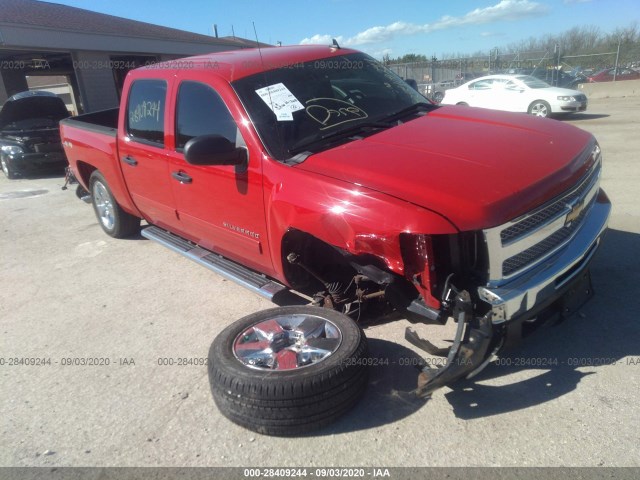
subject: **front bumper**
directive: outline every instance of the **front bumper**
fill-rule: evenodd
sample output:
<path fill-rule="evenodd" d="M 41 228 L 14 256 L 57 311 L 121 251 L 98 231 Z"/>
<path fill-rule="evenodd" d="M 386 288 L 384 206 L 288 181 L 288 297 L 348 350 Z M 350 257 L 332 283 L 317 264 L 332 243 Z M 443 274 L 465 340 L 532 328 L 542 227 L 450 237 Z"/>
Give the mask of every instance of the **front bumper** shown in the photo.
<path fill-rule="evenodd" d="M 600 190 L 593 206 L 583 225 L 569 244 L 527 274 L 508 283 L 495 287 L 478 287 L 478 293 L 480 298 L 491 306 L 493 324 L 497 324 L 535 317 L 535 312 L 561 298 L 573 280 L 586 271 L 606 229 L 611 209 L 611 204 L 604 191 Z"/>
<path fill-rule="evenodd" d="M 562 111 L 569 112 L 579 112 L 586 111 L 587 109 L 587 102 L 576 102 L 576 104 L 564 105 L 560 107 Z"/>
<path fill-rule="evenodd" d="M 27 153 L 8 155 L 7 159 L 15 170 L 19 172 L 31 172 L 35 171 L 64 169 L 68 164 L 64 152 L 49 152 L 47 153 Z"/>

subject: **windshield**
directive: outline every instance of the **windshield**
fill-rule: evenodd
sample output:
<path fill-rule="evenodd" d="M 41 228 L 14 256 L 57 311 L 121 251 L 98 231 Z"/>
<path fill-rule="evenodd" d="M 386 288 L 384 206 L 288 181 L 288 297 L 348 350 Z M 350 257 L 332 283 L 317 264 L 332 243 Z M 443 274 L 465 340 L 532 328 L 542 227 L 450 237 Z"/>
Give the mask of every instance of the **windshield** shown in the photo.
<path fill-rule="evenodd" d="M 545 88 L 549 88 L 550 86 L 549 84 L 535 77 L 526 75 L 522 76 L 515 77 L 524 83 L 528 87 L 534 89 Z"/>
<path fill-rule="evenodd" d="M 318 151 L 335 146 L 335 140 L 346 139 L 366 129 L 368 134 L 397 124 L 396 114 L 404 119 L 403 114 L 416 116 L 410 107 L 426 104 L 427 100 L 395 74 L 364 53 L 355 53 L 297 64 L 257 74 L 235 81 L 232 85 L 243 103 L 263 142 L 273 157 L 285 161 L 301 151 Z"/>

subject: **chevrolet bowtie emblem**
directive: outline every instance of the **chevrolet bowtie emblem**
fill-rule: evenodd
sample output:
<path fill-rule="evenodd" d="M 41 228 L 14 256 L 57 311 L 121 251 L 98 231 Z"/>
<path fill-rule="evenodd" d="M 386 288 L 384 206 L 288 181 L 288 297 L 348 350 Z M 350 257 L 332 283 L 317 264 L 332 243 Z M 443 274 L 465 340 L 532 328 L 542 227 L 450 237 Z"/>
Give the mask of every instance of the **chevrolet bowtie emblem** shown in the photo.
<path fill-rule="evenodd" d="M 584 199 L 581 199 L 571 207 L 571 211 L 567 215 L 565 222 L 565 226 L 570 226 L 580 215 L 584 209 Z"/>

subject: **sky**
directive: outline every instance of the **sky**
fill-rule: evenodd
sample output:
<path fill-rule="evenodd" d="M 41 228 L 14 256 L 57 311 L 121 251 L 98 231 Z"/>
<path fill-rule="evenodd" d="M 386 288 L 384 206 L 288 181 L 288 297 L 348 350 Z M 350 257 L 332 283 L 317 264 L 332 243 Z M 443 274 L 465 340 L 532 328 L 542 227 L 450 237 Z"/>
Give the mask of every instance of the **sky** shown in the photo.
<path fill-rule="evenodd" d="M 220 36 L 238 36 L 255 40 L 254 23 L 259 41 L 272 44 L 330 43 L 335 37 L 341 45 L 359 49 L 379 59 L 385 54 L 396 57 L 411 53 L 440 57 L 444 54 L 471 54 L 477 51 L 502 47 L 528 38 L 563 32 L 575 26 L 596 25 L 605 33 L 640 21 L 640 0 L 634 0 L 408 0 L 281 0 L 273 2 L 264 0 L 154 0 L 150 2 L 142 0 L 53 0 L 53 2 L 212 36 L 215 23 Z"/>

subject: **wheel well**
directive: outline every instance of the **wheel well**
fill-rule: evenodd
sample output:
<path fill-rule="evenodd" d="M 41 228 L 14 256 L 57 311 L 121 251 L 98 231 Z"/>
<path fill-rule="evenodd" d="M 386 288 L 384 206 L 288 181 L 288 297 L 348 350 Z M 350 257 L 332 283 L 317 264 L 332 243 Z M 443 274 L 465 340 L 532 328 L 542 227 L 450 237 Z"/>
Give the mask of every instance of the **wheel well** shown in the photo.
<path fill-rule="evenodd" d="M 538 103 L 542 103 L 548 106 L 549 106 L 549 104 L 546 100 L 540 99 L 535 99 L 537 100 L 532 101 L 529 106 L 529 108 L 530 110 L 533 106 L 534 105 Z"/>
<path fill-rule="evenodd" d="M 323 289 L 325 286 L 315 277 L 308 272 L 309 268 L 326 283 L 345 282 L 350 283 L 356 274 L 363 275 L 371 281 L 380 285 L 387 285 L 397 280 L 397 275 L 390 272 L 381 258 L 371 254 L 352 254 L 340 248 L 327 243 L 311 234 L 293 228 L 288 230 L 283 238 L 281 252 L 284 275 L 289 285 L 300 291 Z M 297 260 L 294 265 L 286 258 L 292 253 L 296 255 Z M 303 269 L 300 265 L 307 267 Z"/>
<path fill-rule="evenodd" d="M 76 162 L 78 174 L 80 175 L 80 179 L 86 187 L 90 187 L 89 183 L 89 179 L 92 173 L 98 169 L 94 166 L 82 161 L 78 161 Z"/>
<path fill-rule="evenodd" d="M 323 287 L 318 281 L 304 269 L 298 265 L 294 265 L 286 259 L 289 254 L 294 253 L 298 255 L 301 263 L 311 268 L 320 275 L 331 273 L 331 269 L 336 267 L 341 271 L 336 273 L 352 274 L 356 273 L 337 248 L 330 245 L 310 234 L 296 229 L 288 229 L 282 240 L 281 259 L 286 280 L 295 289 L 302 291 L 310 289 L 322 289 Z"/>

